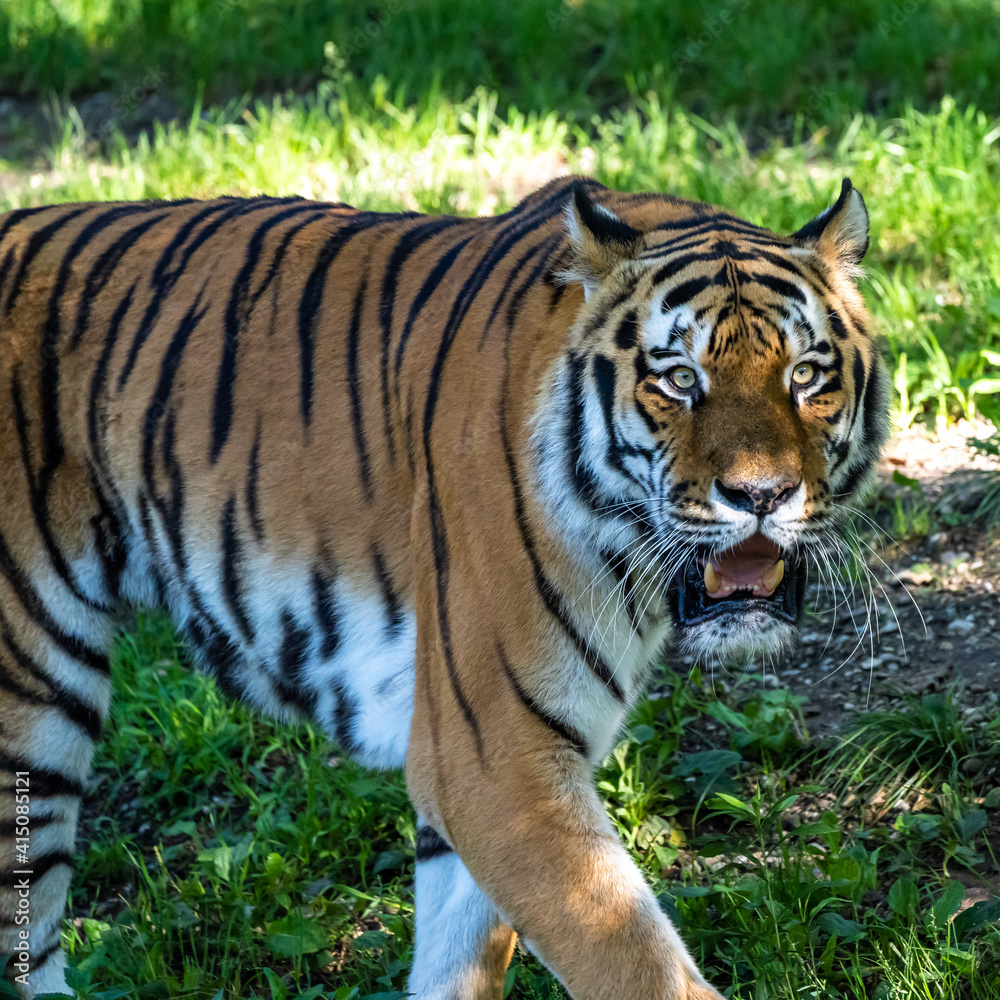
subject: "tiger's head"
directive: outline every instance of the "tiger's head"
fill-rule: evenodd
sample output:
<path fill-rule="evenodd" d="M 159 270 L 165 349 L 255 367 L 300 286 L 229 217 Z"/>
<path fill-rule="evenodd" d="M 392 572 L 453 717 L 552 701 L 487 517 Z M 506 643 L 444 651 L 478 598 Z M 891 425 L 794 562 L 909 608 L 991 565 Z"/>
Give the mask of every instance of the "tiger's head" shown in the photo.
<path fill-rule="evenodd" d="M 577 497 L 609 525 L 600 544 L 624 561 L 653 565 L 672 613 L 676 642 L 698 657 L 725 660 L 778 651 L 793 639 L 803 602 L 807 571 L 825 550 L 833 553 L 838 526 L 870 479 L 887 431 L 888 388 L 884 367 L 867 328 L 868 316 L 855 283 L 868 243 L 868 216 L 862 196 L 845 179 L 837 202 L 789 237 L 780 236 L 706 205 L 663 197 L 618 195 L 579 184 L 566 213 L 573 258 L 562 277 L 583 284 L 586 300 L 574 326 L 565 366 L 571 473 Z M 614 527 L 621 520 L 632 521 L 631 531 Z"/>

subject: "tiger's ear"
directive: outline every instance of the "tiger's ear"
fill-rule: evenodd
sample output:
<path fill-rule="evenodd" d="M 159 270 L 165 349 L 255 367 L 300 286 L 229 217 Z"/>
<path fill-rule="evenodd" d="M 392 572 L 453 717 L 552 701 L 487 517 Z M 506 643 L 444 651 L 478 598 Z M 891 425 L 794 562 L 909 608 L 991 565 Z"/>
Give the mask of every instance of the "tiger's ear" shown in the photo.
<path fill-rule="evenodd" d="M 806 247 L 853 273 L 858 273 L 860 263 L 869 246 L 869 218 L 864 200 L 859 192 L 853 188 L 849 178 L 844 178 L 839 198 L 834 205 L 828 208 L 792 235 Z"/>
<path fill-rule="evenodd" d="M 590 199 L 582 185 L 577 185 L 566 213 L 566 217 L 573 253 L 572 261 L 562 274 L 566 280 L 582 282 L 585 296 L 589 300 L 599 285 L 623 260 L 635 258 L 643 247 L 643 234 L 606 208 Z"/>

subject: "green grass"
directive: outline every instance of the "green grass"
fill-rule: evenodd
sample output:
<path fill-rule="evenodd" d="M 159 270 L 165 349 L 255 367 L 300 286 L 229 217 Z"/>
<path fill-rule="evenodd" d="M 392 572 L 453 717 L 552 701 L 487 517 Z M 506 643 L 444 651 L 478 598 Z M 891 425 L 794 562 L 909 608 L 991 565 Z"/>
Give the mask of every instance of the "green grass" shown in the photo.
<path fill-rule="evenodd" d="M 715 202 L 779 231 L 792 231 L 830 202 L 848 173 L 869 202 L 874 237 L 863 288 L 896 380 L 898 425 L 1000 413 L 1000 105 L 995 83 L 997 3 L 840 1 L 801 5 L 513 1 L 506 5 L 437 0 L 357 5 L 304 0 L 0 0 L 0 89 L 53 103 L 54 142 L 16 123 L 0 141 L 0 209 L 66 200 L 295 193 L 372 208 L 474 213 L 503 210 L 556 173 L 577 169 L 623 190 L 655 189 Z M 1000 904 L 993 898 L 959 910 L 962 895 L 996 859 L 1000 719 L 992 707 L 970 725 L 957 692 L 867 717 L 835 747 L 809 737 L 798 701 L 779 689 L 732 702 L 705 681 L 664 672 L 597 778 L 610 815 L 707 973 L 735 999 L 940 997 L 1000 1000 Z M 212 683 L 189 673 L 162 618 L 148 617 L 117 648 L 115 709 L 97 763 L 98 783 L 83 822 L 67 940 L 79 995 L 105 1000 L 123 997 L 285 998 L 401 996 L 412 947 L 413 820 L 401 776 L 373 776 L 339 756 L 311 727 L 277 727 L 224 700 Z M 153 91 L 169 96 L 184 114 L 129 141 L 113 127 L 88 132 L 75 107 L 100 90 L 124 119 Z M 918 486 L 902 482 L 879 516 L 901 536 L 922 537 L 937 521 Z M 511 998 L 563 996 L 539 965 L 518 952 L 507 982 Z M 984 499 L 981 517 L 1000 521 L 1000 482 Z"/>
<path fill-rule="evenodd" d="M 726 108 L 767 127 L 785 123 L 803 111 L 815 117 L 863 110 L 896 113 L 912 101 L 928 107 L 950 93 L 963 103 L 997 106 L 995 29 L 1000 7 L 995 0 L 900 2 L 818 0 L 810 4 L 767 5 L 745 0 L 657 2 L 630 0 L 511 0 L 503 5 L 474 0 L 385 0 L 363 4 L 307 0 L 62 0 L 4 0 L 0 5 L 0 88 L 42 95 L 134 90 L 164 85 L 191 98 L 200 87 L 212 102 L 243 92 L 315 86 L 324 69 L 324 41 L 336 43 L 350 70 L 367 85 L 381 75 L 406 87 L 412 99 L 438 92 L 459 100 L 481 85 L 500 92 L 504 105 L 567 110 L 583 115 L 629 101 L 629 80 L 641 89 L 669 87 L 683 105 L 711 114 Z"/>

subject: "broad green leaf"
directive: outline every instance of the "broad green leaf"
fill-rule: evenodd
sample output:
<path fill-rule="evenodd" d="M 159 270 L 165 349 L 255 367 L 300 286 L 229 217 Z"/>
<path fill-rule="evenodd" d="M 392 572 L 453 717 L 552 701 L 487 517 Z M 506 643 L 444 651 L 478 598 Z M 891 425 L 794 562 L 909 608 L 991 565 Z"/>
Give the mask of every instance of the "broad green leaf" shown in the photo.
<path fill-rule="evenodd" d="M 384 931 L 374 930 L 363 932 L 353 939 L 352 944 L 355 950 L 369 950 L 384 947 L 388 940 L 389 936 Z"/>
<path fill-rule="evenodd" d="M 946 885 L 941 895 L 934 903 L 932 907 L 933 918 L 936 925 L 940 928 L 958 911 L 965 896 L 965 889 L 959 881 L 951 880 Z"/>
<path fill-rule="evenodd" d="M 957 825 L 957 831 L 961 840 L 964 844 L 968 844 L 973 839 L 975 835 L 986 827 L 988 823 L 988 818 L 985 810 L 981 809 L 971 811 L 961 818 Z"/>
<path fill-rule="evenodd" d="M 902 876 L 895 881 L 888 894 L 888 902 L 891 909 L 898 915 L 911 920 L 916 914 L 919 899 L 919 893 L 916 885 L 908 876 Z"/>
<path fill-rule="evenodd" d="M 832 912 L 823 912 L 817 921 L 819 927 L 831 935 L 837 935 L 843 942 L 848 943 L 861 940 L 867 936 L 867 932 L 862 924 Z"/>
<path fill-rule="evenodd" d="M 982 900 L 956 915 L 952 925 L 957 939 L 962 940 L 967 936 L 979 930 L 988 924 L 993 923 L 1000 920 L 1000 897 L 996 896 L 988 900 Z"/>
<path fill-rule="evenodd" d="M 327 946 L 327 933 L 319 921 L 307 919 L 299 914 L 291 914 L 283 918 L 271 922 L 268 926 L 268 947 L 277 954 L 288 957 L 315 953 Z"/>

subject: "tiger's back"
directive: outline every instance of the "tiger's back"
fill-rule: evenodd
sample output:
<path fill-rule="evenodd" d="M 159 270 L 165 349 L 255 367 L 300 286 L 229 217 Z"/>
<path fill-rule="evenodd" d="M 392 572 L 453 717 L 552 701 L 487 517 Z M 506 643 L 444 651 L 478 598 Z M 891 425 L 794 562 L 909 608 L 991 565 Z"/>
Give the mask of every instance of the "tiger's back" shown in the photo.
<path fill-rule="evenodd" d="M 133 607 L 165 605 L 200 661 L 231 692 L 280 717 L 311 716 L 349 752 L 371 767 L 406 767 L 418 818 L 417 947 L 409 988 L 423 999 L 499 997 L 516 927 L 578 998 L 713 996 L 618 842 L 589 783 L 671 628 L 665 539 L 648 558 L 655 517 L 627 495 L 656 481 L 673 502 L 691 504 L 698 476 L 669 479 L 670 468 L 705 462 L 681 451 L 672 412 L 640 392 L 667 348 L 642 342 L 675 300 L 726 294 L 685 268 L 713 267 L 719 252 L 690 252 L 707 227 L 785 255 L 792 243 L 687 201 L 615 194 L 589 181 L 569 179 L 551 184 L 502 217 L 479 219 L 372 213 L 297 198 L 76 205 L 16 211 L 0 219 L 0 763 L 11 787 L 0 803 L 5 881 L 0 890 L 0 949 L 29 958 L 25 994 L 62 988 L 59 936 L 79 802 L 111 694 L 107 649 Z M 816 454 L 840 455 L 857 486 L 878 447 L 878 421 L 863 422 L 868 442 L 845 447 L 866 399 L 858 364 L 878 377 L 877 358 L 852 325 L 858 353 L 844 386 L 843 433 L 812 430 Z M 31 937 L 17 925 L 19 837 L 31 827 Z M 820 269 L 800 275 L 817 296 L 853 298 Z M 16 774 L 31 775 L 30 815 L 17 804 Z M 665 282 L 676 286 L 646 320 L 641 300 L 659 294 Z M 653 447 L 628 443 L 639 433 L 667 436 Z M 758 278 L 768 295 L 788 280 Z M 786 351 L 784 333 L 767 350 Z"/>

